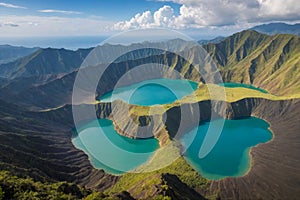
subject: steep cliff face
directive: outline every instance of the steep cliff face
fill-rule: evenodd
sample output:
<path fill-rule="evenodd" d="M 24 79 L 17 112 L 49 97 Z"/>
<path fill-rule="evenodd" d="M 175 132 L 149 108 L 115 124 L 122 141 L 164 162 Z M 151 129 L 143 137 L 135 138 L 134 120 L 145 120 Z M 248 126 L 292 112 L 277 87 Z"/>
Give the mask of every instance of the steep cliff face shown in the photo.
<path fill-rule="evenodd" d="M 269 102 L 283 104 L 289 101 L 274 101 L 258 98 L 246 98 L 235 102 L 215 101 L 207 100 L 189 104 L 185 103 L 179 106 L 172 107 L 161 115 L 152 115 L 149 111 L 149 115 L 137 116 L 131 113 L 130 110 L 134 107 L 139 107 L 141 106 L 130 105 L 121 101 L 115 101 L 112 108 L 111 103 L 100 103 L 96 105 L 97 118 L 109 118 L 112 120 L 116 130 L 120 134 L 132 138 L 142 138 L 153 137 L 162 130 L 167 131 L 170 138 L 179 137 L 202 122 L 210 121 L 217 118 L 232 119 L 238 119 L 253 116 L 263 117 L 263 114 L 259 114 L 256 108 Z M 272 109 L 272 113 L 277 113 L 277 109 Z M 265 109 L 263 113 L 268 113 Z M 279 111 L 284 109 L 280 108 Z"/>
<path fill-rule="evenodd" d="M 112 103 L 100 103 L 96 105 L 96 114 L 98 118 L 107 118 L 112 120 L 115 130 L 120 134 L 130 138 L 144 138 L 159 137 L 165 130 L 165 126 L 163 122 L 163 115 L 143 115 L 139 116 L 131 113 L 131 109 L 136 105 L 130 105 L 122 101 L 117 100 Z"/>
<path fill-rule="evenodd" d="M 184 104 L 179 107 L 174 107 L 170 109 L 166 112 L 168 117 L 165 124 L 168 131 L 172 138 L 176 133 L 179 136 L 186 133 L 188 131 L 201 123 L 220 118 L 229 119 L 239 119 L 245 117 L 250 117 L 252 113 L 252 103 L 256 100 L 252 98 L 250 99 L 243 99 L 236 102 L 215 101 L 207 100 L 192 104 Z M 182 120 L 180 117 L 182 112 L 184 112 L 184 117 Z"/>
<path fill-rule="evenodd" d="M 112 107 L 110 102 L 106 102 L 108 103 L 102 103 L 96 104 L 96 114 L 98 118 L 108 118 L 110 115 L 112 111 Z"/>
<path fill-rule="evenodd" d="M 100 96 L 109 91 L 113 90 L 116 84 L 119 83 L 118 87 L 126 86 L 132 84 L 140 82 L 145 80 L 152 79 L 163 78 L 161 77 L 170 78 L 179 78 L 179 75 L 187 79 L 197 82 L 201 82 L 201 77 L 199 72 L 190 62 L 186 60 L 182 57 L 176 54 L 169 52 L 158 55 L 149 55 L 149 56 L 132 60 L 111 63 L 103 74 L 99 82 L 97 90 L 97 95 Z M 130 70 L 139 67 L 148 64 L 147 67 L 143 67 L 142 70 L 134 71 L 135 72 L 134 76 L 130 75 Z M 126 82 L 118 82 L 122 77 L 125 73 L 129 73 L 127 77 Z M 167 67 L 161 67 L 163 66 L 169 66 Z"/>

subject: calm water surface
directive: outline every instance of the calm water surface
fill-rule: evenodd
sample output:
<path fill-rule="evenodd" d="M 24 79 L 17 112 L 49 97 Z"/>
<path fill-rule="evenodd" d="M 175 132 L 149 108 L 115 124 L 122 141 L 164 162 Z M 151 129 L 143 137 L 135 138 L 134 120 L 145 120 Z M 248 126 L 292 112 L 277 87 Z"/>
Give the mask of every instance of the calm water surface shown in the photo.
<path fill-rule="evenodd" d="M 171 103 L 177 100 L 182 98 L 187 95 L 191 94 L 195 90 L 197 89 L 198 84 L 194 82 L 186 80 L 160 79 L 152 79 L 154 80 L 149 80 L 134 84 L 124 87 L 117 88 L 112 91 L 105 94 L 101 96 L 100 101 L 105 102 L 110 102 L 114 100 L 119 99 L 131 104 L 137 105 L 148 106 L 159 104 L 166 104 Z"/>
<path fill-rule="evenodd" d="M 199 126 L 197 131 L 192 131 L 183 136 L 182 141 L 183 145 L 188 144 L 192 137 L 194 138 L 192 143 L 187 150 L 184 157 L 191 165 L 195 169 L 206 178 L 214 180 L 229 177 L 243 176 L 249 170 L 251 161 L 249 154 L 250 149 L 258 144 L 267 142 L 271 140 L 273 134 L 268 130 L 269 124 L 263 120 L 251 116 L 250 118 L 237 120 L 225 120 L 224 128 L 216 145 L 208 155 L 202 159 L 199 158 L 198 154 L 209 126 L 219 122 L 216 121 L 208 122 Z"/>
<path fill-rule="evenodd" d="M 147 139 L 131 139 L 120 135 L 114 130 L 113 125 L 111 121 L 106 119 L 99 119 L 86 124 L 79 129 L 77 136 L 72 139 L 72 141 L 75 147 L 84 151 L 89 157 L 92 164 L 95 168 L 104 169 L 106 172 L 114 174 L 121 174 L 124 172 L 130 171 L 136 168 L 144 163 L 152 156 L 155 151 L 159 146 L 159 141 L 153 138 Z M 102 128 L 101 130 L 99 126 Z"/>
<path fill-rule="evenodd" d="M 263 93 L 267 93 L 269 92 L 261 88 L 256 87 L 252 85 L 239 83 L 230 82 L 226 82 L 228 83 L 219 84 L 225 87 L 232 88 L 242 87 L 255 90 L 259 91 Z"/>

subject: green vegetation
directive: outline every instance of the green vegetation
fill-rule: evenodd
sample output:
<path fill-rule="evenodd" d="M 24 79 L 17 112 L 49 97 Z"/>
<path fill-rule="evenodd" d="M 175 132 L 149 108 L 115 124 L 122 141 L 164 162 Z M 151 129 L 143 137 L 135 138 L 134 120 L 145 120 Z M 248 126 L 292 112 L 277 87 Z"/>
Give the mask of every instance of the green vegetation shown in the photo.
<path fill-rule="evenodd" d="M 22 178 L 13 175 L 7 171 L 0 171 L 0 200 L 5 199 L 31 200 L 74 200 L 78 199 L 89 200 L 109 200 L 130 199 L 131 197 L 128 192 L 120 192 L 121 190 L 112 193 L 106 194 L 88 189 L 84 188 L 73 183 L 62 182 L 58 182 L 54 183 L 34 181 L 33 179 L 28 177 Z M 154 199 L 161 200 L 167 200 L 172 199 L 164 195 L 156 195 Z"/>
<path fill-rule="evenodd" d="M 86 200 L 102 200 L 104 195 L 102 194 L 104 193 L 96 192 L 94 193 L 93 193 L 89 195 L 84 199 Z"/>
<path fill-rule="evenodd" d="M 31 199 L 35 200 L 42 199 L 52 199 L 54 200 L 59 199 L 63 200 L 64 199 L 80 199 L 92 193 L 91 191 L 71 183 L 62 182 L 54 183 L 48 183 L 36 182 L 31 178 L 20 178 L 16 176 L 13 176 L 10 172 L 6 171 L 0 171 L 0 199 L 18 199 L 22 200 L 22 199 L 26 200 Z"/>
<path fill-rule="evenodd" d="M 116 192 L 125 190 L 130 192 L 133 197 L 139 197 L 139 195 L 146 191 L 147 193 L 142 196 L 148 198 L 154 196 L 158 186 L 164 190 L 170 189 L 167 183 L 162 180 L 162 174 L 169 174 L 176 175 L 182 183 L 186 184 L 189 187 L 196 190 L 205 190 L 210 182 L 206 179 L 202 177 L 188 164 L 187 165 L 186 161 L 181 157 L 174 162 L 170 165 L 162 169 L 146 173 L 130 173 L 124 174 L 116 184 L 111 188 L 106 191 L 107 194 L 115 193 Z"/>
<path fill-rule="evenodd" d="M 4 193 L 1 187 L 0 188 L 0 200 L 2 200 L 4 197 Z"/>
<path fill-rule="evenodd" d="M 258 33 L 257 31 L 248 31 L 237 33 L 229 37 L 217 44 L 209 44 L 204 47 L 209 53 L 215 61 L 219 68 L 223 76 L 224 82 L 232 82 L 250 84 L 265 89 L 273 94 L 280 95 L 291 95 L 300 93 L 300 78 L 296 78 L 300 76 L 300 47 L 300 38 L 295 35 L 281 34 L 270 36 Z"/>

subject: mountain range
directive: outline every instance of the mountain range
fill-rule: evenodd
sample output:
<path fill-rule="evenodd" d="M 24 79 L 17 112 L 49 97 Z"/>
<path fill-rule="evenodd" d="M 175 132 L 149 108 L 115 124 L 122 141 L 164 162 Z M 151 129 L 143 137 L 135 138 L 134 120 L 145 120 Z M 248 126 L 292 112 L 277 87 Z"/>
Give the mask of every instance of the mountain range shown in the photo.
<path fill-rule="evenodd" d="M 243 117 L 256 116 L 268 121 L 275 136 L 271 144 L 255 147 L 251 154 L 254 160 L 253 168 L 246 176 L 237 178 L 228 178 L 218 181 L 210 181 L 203 178 L 182 159 L 179 159 L 169 167 L 155 173 L 141 174 L 126 174 L 122 176 L 116 176 L 108 174 L 102 170 L 94 169 L 85 154 L 73 146 L 71 141 L 74 124 L 72 116 L 72 93 L 74 81 L 80 66 L 92 49 L 79 49 L 75 51 L 63 49 L 30 49 L 11 57 L 11 62 L 4 61 L 0 66 L 0 170 L 7 170 L 21 178 L 29 176 L 35 181 L 54 183 L 61 181 L 71 182 L 102 193 L 93 194 L 99 199 L 109 198 L 116 199 L 162 199 L 166 196 L 176 199 L 262 199 L 296 199 L 299 195 L 299 134 L 300 99 L 293 96 L 300 93 L 300 40 L 297 35 L 289 34 L 281 34 L 269 35 L 258 32 L 254 30 L 246 30 L 227 37 L 208 42 L 203 42 L 203 47 L 210 55 L 215 62 L 225 82 L 233 82 L 249 84 L 265 89 L 272 95 L 282 97 L 282 101 L 256 97 L 242 98 L 235 102 L 225 102 L 229 109 L 228 118 L 238 119 Z M 188 62 L 174 53 L 147 49 L 128 53 L 111 64 L 111 68 L 107 71 L 107 75 L 100 83 L 97 91 L 99 95 L 111 90 L 112 86 L 119 77 L 127 71 L 142 63 L 152 62 L 172 66 L 186 77 L 192 80 L 198 78 Z M 103 64 L 109 61 L 109 54 L 129 48 L 121 45 L 106 44 L 98 48 L 104 48 Z M 175 125 L 170 125 L 170 121 L 175 120 L 178 107 L 174 107 L 166 112 L 174 117 L 167 120 L 165 125 L 171 132 Z M 111 112 L 110 104 L 99 104 L 99 115 L 107 117 Z M 172 40 L 158 45 L 172 45 L 180 47 L 185 41 L 180 40 Z M 93 192 L 81 190 L 76 199 Z M 2 181 L 0 173 L 0 188 L 8 190 L 7 184 Z M 192 46 L 187 45 L 177 49 L 179 51 Z M 207 105 L 207 101 L 200 101 L 199 105 Z M 141 48 L 144 44 L 131 44 Z M 73 186 L 74 191 L 80 190 Z"/>
<path fill-rule="evenodd" d="M 235 82 L 249 84 L 263 88 L 276 95 L 287 95 L 300 92 L 299 84 L 300 80 L 299 62 L 300 51 L 299 47 L 300 43 L 299 37 L 292 35 L 277 35 L 271 36 L 259 33 L 255 31 L 250 30 L 237 33 L 215 44 L 212 43 L 202 46 L 211 56 L 217 65 L 223 77 L 223 82 Z M 0 75 L 7 79 L 6 83 L 1 85 L 0 92 L 0 96 L 5 99 L 18 104 L 43 108 L 43 109 L 61 106 L 65 104 L 70 104 L 73 85 L 76 76 L 76 72 L 85 57 L 92 49 L 80 49 L 76 51 L 61 49 L 49 49 L 41 49 L 29 55 L 9 63 L 0 65 Z M 116 66 L 110 74 L 123 74 L 120 72 L 126 70 L 121 66 L 135 66 L 136 63 L 153 61 L 163 64 L 168 64 L 174 66 L 185 66 L 184 60 L 180 59 L 174 59 L 175 55 L 168 55 L 167 63 L 165 63 L 164 54 L 158 55 L 158 52 L 151 56 L 149 51 L 138 51 L 127 55 L 128 59 L 117 61 Z M 105 44 L 105 52 L 111 52 L 118 48 L 128 48 L 125 46 Z M 108 83 L 112 81 L 110 78 L 104 82 Z M 182 43 L 179 39 L 177 42 Z"/>
<path fill-rule="evenodd" d="M 28 55 L 38 50 L 40 48 L 34 48 L 18 47 L 7 45 L 0 45 L 0 64 L 11 62 L 17 59 Z"/>

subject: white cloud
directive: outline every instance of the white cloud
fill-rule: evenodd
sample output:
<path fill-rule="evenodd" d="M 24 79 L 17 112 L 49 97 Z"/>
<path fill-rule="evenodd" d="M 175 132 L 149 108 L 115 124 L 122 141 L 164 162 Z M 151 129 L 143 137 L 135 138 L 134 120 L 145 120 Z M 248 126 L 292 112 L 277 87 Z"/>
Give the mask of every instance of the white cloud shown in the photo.
<path fill-rule="evenodd" d="M 174 15 L 174 9 L 169 6 L 163 6 L 163 7 L 159 9 L 155 12 L 153 16 L 155 25 L 159 26 L 163 26 L 167 27 L 170 26 L 174 26 L 174 24 L 173 24 L 175 16 Z"/>
<path fill-rule="evenodd" d="M 297 0 L 160 0 L 158 1 L 171 2 L 181 4 L 179 14 L 175 16 L 173 9 L 169 6 L 164 6 L 152 14 L 149 10 L 142 14 L 138 14 L 134 17 L 127 21 L 118 22 L 114 27 L 115 29 L 124 30 L 134 28 L 161 27 L 169 27 L 179 29 L 196 28 L 222 26 L 234 26 L 239 25 L 244 26 L 249 23 L 256 23 L 272 21 L 298 21 L 300 18 L 300 5 Z M 147 20 L 140 23 L 137 19 L 145 14 L 147 12 Z"/>
<path fill-rule="evenodd" d="M 0 6 L 8 8 L 13 8 L 22 9 L 26 9 L 26 7 L 21 6 L 7 3 L 1 2 L 0 1 Z"/>
<path fill-rule="evenodd" d="M 81 12 L 74 11 L 60 10 L 46 9 L 44 10 L 38 10 L 38 12 L 45 13 L 53 13 L 68 14 L 81 14 Z"/>
<path fill-rule="evenodd" d="M 1 16 L 0 14 L 0 37 L 15 37 L 22 36 L 20 37 L 37 36 L 66 36 L 99 35 L 106 35 L 112 32 L 109 28 L 113 25 L 113 22 L 103 20 L 102 17 L 93 16 L 88 18 L 60 17 L 52 17 L 30 16 L 32 15 L 22 16 L 11 15 Z"/>
<path fill-rule="evenodd" d="M 300 18 L 300 6 L 299 1 L 295 0 L 275 0 L 277 1 L 271 0 L 258 0 L 258 1 L 260 5 L 260 10 L 259 17 L 270 19 L 281 20 L 279 19 L 286 20 L 293 20 L 295 19 L 299 20 Z"/>
<path fill-rule="evenodd" d="M 147 11 L 141 14 L 139 13 L 137 14 L 132 18 L 128 21 L 124 21 L 116 23 L 114 26 L 115 29 L 120 30 L 124 30 L 132 28 L 147 28 L 151 26 L 149 25 L 153 23 L 153 20 L 152 15 L 150 11 Z"/>
<path fill-rule="evenodd" d="M 141 14 L 139 13 L 134 16 L 134 17 L 127 21 L 123 21 L 119 22 L 114 25 L 114 29 L 121 30 L 125 30 L 133 28 L 142 28 L 161 27 L 161 26 L 168 27 L 172 27 L 174 26 L 173 22 L 175 17 L 174 14 L 174 10 L 169 6 L 164 6 L 159 9 L 152 15 L 151 11 L 146 11 Z"/>

